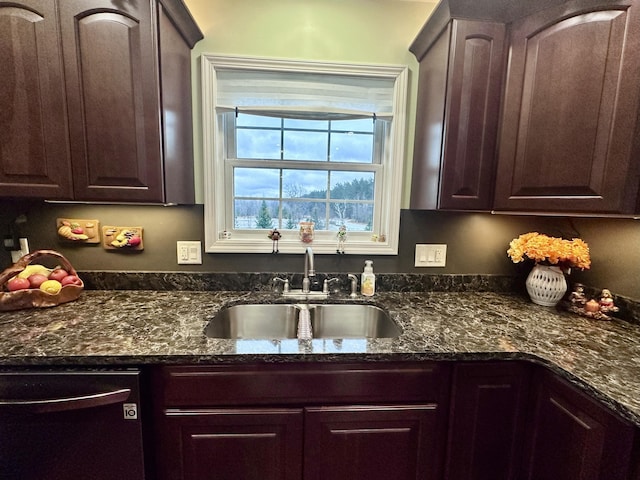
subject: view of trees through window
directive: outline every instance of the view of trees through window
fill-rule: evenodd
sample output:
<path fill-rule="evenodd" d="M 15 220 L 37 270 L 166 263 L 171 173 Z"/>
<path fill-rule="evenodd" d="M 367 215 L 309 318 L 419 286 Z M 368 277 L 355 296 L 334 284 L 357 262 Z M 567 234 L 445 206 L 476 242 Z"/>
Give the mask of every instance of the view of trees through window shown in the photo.
<path fill-rule="evenodd" d="M 236 120 L 235 137 L 235 151 L 230 151 L 228 157 L 232 160 L 234 197 L 233 218 L 235 229 L 297 229 L 300 221 L 314 221 L 316 230 L 335 230 L 344 224 L 349 231 L 373 231 L 375 178 L 379 165 L 375 158 L 375 125 L 373 119 L 343 120 L 304 120 L 239 114 Z"/>

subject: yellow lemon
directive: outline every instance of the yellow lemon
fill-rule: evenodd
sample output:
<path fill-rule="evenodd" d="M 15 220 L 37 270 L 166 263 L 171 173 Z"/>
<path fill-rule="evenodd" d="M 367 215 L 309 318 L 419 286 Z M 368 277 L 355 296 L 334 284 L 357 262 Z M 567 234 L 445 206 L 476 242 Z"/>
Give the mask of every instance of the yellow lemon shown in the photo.
<path fill-rule="evenodd" d="M 40 285 L 40 290 L 41 290 L 49 294 L 55 295 L 55 294 L 59 293 L 62 287 L 61 283 L 59 281 L 55 280 L 47 280 Z"/>

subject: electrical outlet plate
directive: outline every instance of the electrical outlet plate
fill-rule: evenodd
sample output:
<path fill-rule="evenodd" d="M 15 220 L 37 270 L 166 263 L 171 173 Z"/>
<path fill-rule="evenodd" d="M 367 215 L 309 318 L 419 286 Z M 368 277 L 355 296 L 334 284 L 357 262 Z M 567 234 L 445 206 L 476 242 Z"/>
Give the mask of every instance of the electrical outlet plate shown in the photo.
<path fill-rule="evenodd" d="M 12 251 L 11 250 L 12 262 L 15 263 L 21 258 L 29 253 L 29 247 L 27 238 L 20 238 L 19 241 L 20 250 L 16 250 Z"/>
<path fill-rule="evenodd" d="M 416 244 L 415 251 L 415 267 L 446 267 L 446 258 L 447 244 Z"/>
<path fill-rule="evenodd" d="M 202 264 L 202 256 L 201 241 L 177 241 L 177 264 Z"/>

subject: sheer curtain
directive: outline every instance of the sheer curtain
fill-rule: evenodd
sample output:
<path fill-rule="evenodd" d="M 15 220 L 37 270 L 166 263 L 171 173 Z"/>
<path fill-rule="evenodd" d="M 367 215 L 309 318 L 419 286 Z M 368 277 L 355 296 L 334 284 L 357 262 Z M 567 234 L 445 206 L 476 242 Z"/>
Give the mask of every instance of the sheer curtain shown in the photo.
<path fill-rule="evenodd" d="M 392 120 L 394 105 L 394 79 L 369 76 L 328 74 L 311 72 L 272 71 L 217 68 L 216 73 L 216 113 L 232 111 L 254 114 L 303 119 L 327 119 L 331 120 L 365 118 Z"/>

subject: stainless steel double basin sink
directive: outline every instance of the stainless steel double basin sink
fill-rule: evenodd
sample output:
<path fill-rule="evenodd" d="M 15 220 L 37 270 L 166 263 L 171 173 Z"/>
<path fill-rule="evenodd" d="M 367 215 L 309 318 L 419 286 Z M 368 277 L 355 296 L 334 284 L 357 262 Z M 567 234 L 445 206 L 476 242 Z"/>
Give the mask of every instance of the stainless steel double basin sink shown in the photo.
<path fill-rule="evenodd" d="M 313 338 L 397 338 L 402 332 L 399 326 L 393 321 L 385 310 L 371 304 L 239 304 L 224 307 L 210 320 L 205 329 L 206 336 L 211 338 L 234 339 L 279 339 L 296 338 L 300 310 L 309 309 Z"/>

